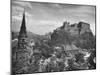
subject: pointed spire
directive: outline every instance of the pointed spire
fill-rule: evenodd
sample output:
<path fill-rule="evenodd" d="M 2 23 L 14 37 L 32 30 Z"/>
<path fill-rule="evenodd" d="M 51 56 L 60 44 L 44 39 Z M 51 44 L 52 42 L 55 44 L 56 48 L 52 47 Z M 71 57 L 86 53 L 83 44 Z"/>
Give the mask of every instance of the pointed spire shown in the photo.
<path fill-rule="evenodd" d="M 26 28 L 25 17 L 25 11 L 24 9 L 23 16 L 21 27 L 20 32 L 25 32 L 26 34 Z"/>
<path fill-rule="evenodd" d="M 24 46 L 27 42 L 22 40 L 27 40 L 27 34 L 25 21 L 25 12 L 24 10 L 23 15 L 22 22 L 19 34 L 18 39 L 18 48 L 20 48 Z"/>

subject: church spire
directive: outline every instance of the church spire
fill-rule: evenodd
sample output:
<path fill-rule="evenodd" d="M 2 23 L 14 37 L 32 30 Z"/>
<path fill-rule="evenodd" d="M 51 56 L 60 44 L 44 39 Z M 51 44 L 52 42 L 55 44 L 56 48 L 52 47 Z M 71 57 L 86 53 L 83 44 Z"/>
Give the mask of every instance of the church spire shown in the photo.
<path fill-rule="evenodd" d="M 22 23 L 20 31 L 22 33 L 26 33 L 26 27 L 25 16 L 25 9 L 23 15 Z"/>
<path fill-rule="evenodd" d="M 27 66 L 27 63 L 29 63 L 29 60 L 28 59 L 30 55 L 32 52 L 32 51 L 28 49 L 28 41 L 26 28 L 25 24 L 26 26 L 25 21 L 25 13 L 24 11 L 23 15 L 21 27 L 19 33 L 18 40 L 18 44 L 16 54 L 16 63 L 15 61 L 16 68 L 16 72 L 19 72 L 17 73 L 21 72 L 22 73 L 26 71 L 23 71 L 23 68 Z"/>
<path fill-rule="evenodd" d="M 26 29 L 25 16 L 25 10 L 23 14 L 22 22 L 19 34 L 18 39 L 18 47 L 19 49 L 26 45 L 27 43 L 27 33 Z"/>

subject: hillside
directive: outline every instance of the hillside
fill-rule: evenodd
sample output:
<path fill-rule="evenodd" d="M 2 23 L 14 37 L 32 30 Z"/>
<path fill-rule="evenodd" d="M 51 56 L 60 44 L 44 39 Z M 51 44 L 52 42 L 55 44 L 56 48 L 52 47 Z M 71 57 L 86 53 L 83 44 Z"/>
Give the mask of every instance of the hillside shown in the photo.
<path fill-rule="evenodd" d="M 45 35 L 41 35 L 35 34 L 31 32 L 27 32 L 28 40 L 34 39 L 37 43 L 38 40 L 38 42 L 43 43 L 43 41 L 47 41 L 50 46 L 62 45 L 67 46 L 71 46 L 73 45 L 74 47 L 74 48 L 72 47 L 72 49 L 77 48 L 88 49 L 95 48 L 96 43 L 94 42 L 96 41 L 95 38 L 95 37 L 92 32 L 90 28 L 90 25 L 88 23 L 82 22 L 77 23 L 73 24 L 69 24 L 68 22 L 64 22 L 62 26 L 53 31 L 53 33 L 51 33 L 51 32 Z M 17 39 L 18 35 L 18 32 L 12 32 L 12 40 Z M 13 41 L 14 45 L 13 43 L 14 47 L 17 43 L 17 40 Z M 67 47 L 70 48 L 71 48 L 71 47 Z"/>
<path fill-rule="evenodd" d="M 64 25 L 60 27 L 55 30 L 54 31 L 51 36 L 51 38 L 52 44 L 56 44 L 71 45 L 72 44 L 79 48 L 86 49 L 90 49 L 93 48 L 91 49 L 95 48 L 95 37 L 92 32 L 90 28 L 90 25 L 88 23 L 82 22 L 77 23 L 73 24 L 70 25 L 68 22 L 64 22 L 63 24 Z"/>

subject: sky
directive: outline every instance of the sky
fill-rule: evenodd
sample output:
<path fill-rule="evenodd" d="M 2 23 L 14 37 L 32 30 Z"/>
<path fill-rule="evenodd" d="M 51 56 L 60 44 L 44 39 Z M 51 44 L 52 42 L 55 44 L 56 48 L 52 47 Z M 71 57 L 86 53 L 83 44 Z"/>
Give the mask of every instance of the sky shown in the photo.
<path fill-rule="evenodd" d="M 90 27 L 94 35 L 95 33 L 95 6 L 84 5 L 80 5 L 64 4 L 48 3 L 31 2 L 19 1 L 12 1 L 11 12 L 12 12 L 11 15 L 12 18 L 11 23 L 11 27 L 12 31 L 19 31 L 21 25 L 23 12 L 25 11 L 25 15 L 26 23 L 27 31 L 30 31 L 37 34 L 44 35 L 46 33 L 51 32 L 58 27 L 62 26 L 64 21 L 67 21 L 71 23 L 69 24 L 77 23 L 81 21 L 85 22 L 90 24 Z"/>

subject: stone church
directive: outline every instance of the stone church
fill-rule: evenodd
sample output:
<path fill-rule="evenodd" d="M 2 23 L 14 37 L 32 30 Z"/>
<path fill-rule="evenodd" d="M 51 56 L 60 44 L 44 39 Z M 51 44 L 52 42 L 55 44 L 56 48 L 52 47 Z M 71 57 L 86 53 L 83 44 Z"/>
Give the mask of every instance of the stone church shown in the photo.
<path fill-rule="evenodd" d="M 32 48 L 29 47 L 28 43 L 28 39 L 26 26 L 25 19 L 25 13 L 24 11 L 23 16 L 22 23 L 20 29 L 18 39 L 18 43 L 15 54 L 15 61 L 16 59 L 15 66 L 15 73 L 23 73 L 28 71 L 25 71 L 29 68 L 28 67 L 27 65 L 31 64 L 29 62 L 31 58 L 32 52 L 33 52 Z M 12 67 L 13 67 L 13 66 L 12 65 Z"/>

